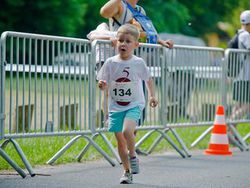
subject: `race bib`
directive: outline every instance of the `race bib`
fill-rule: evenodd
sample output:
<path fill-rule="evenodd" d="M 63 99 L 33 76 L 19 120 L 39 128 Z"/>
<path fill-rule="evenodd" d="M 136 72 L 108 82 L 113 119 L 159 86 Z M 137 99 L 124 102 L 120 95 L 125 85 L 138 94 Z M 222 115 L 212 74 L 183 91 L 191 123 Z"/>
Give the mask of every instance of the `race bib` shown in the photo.
<path fill-rule="evenodd" d="M 134 100 L 136 96 L 135 94 L 136 82 L 117 82 L 113 81 L 111 84 L 111 89 L 110 91 L 112 99 L 118 102 L 130 102 Z"/>

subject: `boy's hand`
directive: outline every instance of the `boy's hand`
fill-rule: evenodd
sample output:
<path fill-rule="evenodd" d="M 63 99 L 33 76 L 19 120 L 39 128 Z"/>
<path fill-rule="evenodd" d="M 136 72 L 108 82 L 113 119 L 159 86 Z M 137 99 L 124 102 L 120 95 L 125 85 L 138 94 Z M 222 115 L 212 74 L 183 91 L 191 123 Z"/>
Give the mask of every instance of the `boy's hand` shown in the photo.
<path fill-rule="evenodd" d="M 101 90 L 105 90 L 107 88 L 107 84 L 106 81 L 102 80 L 99 80 L 98 82 L 98 86 Z"/>
<path fill-rule="evenodd" d="M 153 108 L 157 106 L 158 104 L 157 98 L 156 100 L 155 97 L 150 97 L 149 103 L 152 108 L 153 106 Z"/>

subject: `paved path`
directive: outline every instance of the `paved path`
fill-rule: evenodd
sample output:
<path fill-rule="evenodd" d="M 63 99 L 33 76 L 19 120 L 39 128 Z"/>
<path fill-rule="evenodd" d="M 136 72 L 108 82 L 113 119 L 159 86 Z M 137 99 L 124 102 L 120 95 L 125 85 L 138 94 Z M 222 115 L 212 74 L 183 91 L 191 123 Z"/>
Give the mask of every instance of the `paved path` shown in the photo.
<path fill-rule="evenodd" d="M 134 175 L 134 184 L 130 185 L 119 185 L 119 179 L 122 173 L 120 164 L 112 167 L 105 160 L 85 163 L 77 163 L 65 165 L 45 166 L 39 168 L 35 168 L 34 171 L 44 175 L 38 175 L 32 178 L 33 177 L 28 176 L 24 179 L 16 175 L 7 175 L 2 172 L 0 176 L 0 188 L 113 188 L 122 187 L 145 188 L 220 188 L 245 188 L 250 187 L 250 151 L 245 152 L 241 152 L 236 149 L 233 153 L 233 156 L 209 156 L 203 155 L 202 151 L 192 152 L 193 157 L 184 159 L 175 153 L 154 154 L 146 157 L 140 157 L 141 174 Z"/>

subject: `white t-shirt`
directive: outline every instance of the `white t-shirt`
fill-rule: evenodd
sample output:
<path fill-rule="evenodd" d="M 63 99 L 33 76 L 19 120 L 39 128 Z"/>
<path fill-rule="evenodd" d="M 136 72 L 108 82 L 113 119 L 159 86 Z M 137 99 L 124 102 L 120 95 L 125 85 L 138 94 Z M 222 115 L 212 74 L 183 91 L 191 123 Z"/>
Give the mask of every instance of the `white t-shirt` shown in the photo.
<path fill-rule="evenodd" d="M 91 40 L 105 38 L 115 38 L 117 33 L 118 32 L 110 31 L 108 26 L 106 23 L 102 23 L 98 25 L 96 29 L 90 32 L 87 36 L 88 39 Z M 100 44 L 100 43 L 95 46 L 96 50 L 96 54 L 95 55 L 97 64 L 103 62 L 109 57 L 114 55 L 115 53 L 115 49 L 109 44 Z M 93 46 L 93 43 L 92 44 Z"/>
<path fill-rule="evenodd" d="M 109 112 L 113 112 L 124 111 L 132 108 L 138 106 L 142 110 L 145 106 L 145 99 L 142 84 L 142 80 L 148 81 L 150 77 L 150 73 L 143 59 L 133 55 L 131 59 L 125 61 L 120 59 L 119 55 L 118 55 L 108 58 L 100 70 L 97 75 L 97 80 L 105 80 L 109 87 Z"/>
<path fill-rule="evenodd" d="M 236 80 L 250 81 L 250 54 L 246 54 L 248 55 L 243 55 L 242 59 L 244 59 L 243 62 L 244 62 L 241 69 L 239 74 Z M 239 34 L 238 41 L 239 49 L 245 49 L 250 50 L 250 33 L 246 31 L 244 31 Z"/>
<path fill-rule="evenodd" d="M 238 40 L 239 48 L 240 49 L 246 49 L 250 50 L 250 33 L 246 31 L 244 31 L 240 33 L 239 36 Z"/>

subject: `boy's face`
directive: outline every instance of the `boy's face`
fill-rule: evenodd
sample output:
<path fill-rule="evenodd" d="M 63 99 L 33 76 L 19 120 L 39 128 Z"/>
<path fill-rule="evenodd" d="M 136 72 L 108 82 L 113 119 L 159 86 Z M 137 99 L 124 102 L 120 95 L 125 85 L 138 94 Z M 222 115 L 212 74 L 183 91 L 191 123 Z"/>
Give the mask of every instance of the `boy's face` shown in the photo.
<path fill-rule="evenodd" d="M 123 33 L 118 33 L 117 38 L 117 45 L 118 51 L 120 55 L 121 59 L 126 60 L 132 57 L 135 47 L 136 49 L 139 45 L 139 43 L 131 34 Z"/>

